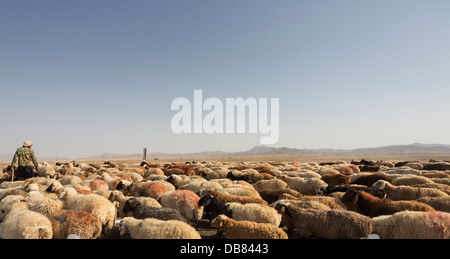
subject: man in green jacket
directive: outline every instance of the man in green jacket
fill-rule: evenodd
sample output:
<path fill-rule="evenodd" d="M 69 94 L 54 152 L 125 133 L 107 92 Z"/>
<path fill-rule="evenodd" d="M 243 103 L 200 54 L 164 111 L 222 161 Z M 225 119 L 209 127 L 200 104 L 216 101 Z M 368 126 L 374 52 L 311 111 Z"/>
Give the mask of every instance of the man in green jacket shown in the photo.
<path fill-rule="evenodd" d="M 18 148 L 15 153 L 13 160 L 11 164 L 11 168 L 15 166 L 16 161 L 18 162 L 18 166 L 17 173 L 16 175 L 18 180 L 24 180 L 29 178 L 34 177 L 33 166 L 34 165 L 37 173 L 39 170 L 39 166 L 36 159 L 34 152 L 31 148 L 32 144 L 33 145 L 31 141 L 26 141 L 21 148 Z"/>

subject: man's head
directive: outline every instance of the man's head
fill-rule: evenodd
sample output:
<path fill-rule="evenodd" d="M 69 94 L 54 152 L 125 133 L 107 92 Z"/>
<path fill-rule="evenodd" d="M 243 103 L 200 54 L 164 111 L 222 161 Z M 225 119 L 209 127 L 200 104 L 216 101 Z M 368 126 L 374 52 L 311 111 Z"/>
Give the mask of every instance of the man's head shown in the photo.
<path fill-rule="evenodd" d="M 30 147 L 34 144 L 30 141 L 28 140 L 24 142 L 23 147 L 25 147 L 32 148 Z"/>

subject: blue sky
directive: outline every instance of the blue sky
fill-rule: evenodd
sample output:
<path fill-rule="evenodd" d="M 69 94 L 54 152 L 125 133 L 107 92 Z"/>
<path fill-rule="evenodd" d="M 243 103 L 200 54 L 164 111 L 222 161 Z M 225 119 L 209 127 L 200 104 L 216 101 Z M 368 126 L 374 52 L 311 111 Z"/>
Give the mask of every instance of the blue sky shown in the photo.
<path fill-rule="evenodd" d="M 259 144 L 260 134 L 174 134 L 169 126 L 175 112 L 170 109 L 171 101 L 178 97 L 192 99 L 194 89 L 201 89 L 205 98 L 280 98 L 280 137 L 276 147 L 315 148 L 355 148 L 419 142 L 450 144 L 450 29 L 450 1 L 385 0 L 373 1 L 360 0 L 324 1 L 289 0 L 167 1 L 135 0 L 131 1 L 101 0 L 57 1 L 5 0 L 0 2 L 0 75 L 1 109 L 0 154 L 10 154 L 27 139 L 33 140 L 38 156 L 63 156 L 70 157 L 89 156 L 105 152 L 116 153 L 139 153 L 145 146 L 152 152 L 180 153 L 215 150 L 240 151 L 249 149 Z"/>

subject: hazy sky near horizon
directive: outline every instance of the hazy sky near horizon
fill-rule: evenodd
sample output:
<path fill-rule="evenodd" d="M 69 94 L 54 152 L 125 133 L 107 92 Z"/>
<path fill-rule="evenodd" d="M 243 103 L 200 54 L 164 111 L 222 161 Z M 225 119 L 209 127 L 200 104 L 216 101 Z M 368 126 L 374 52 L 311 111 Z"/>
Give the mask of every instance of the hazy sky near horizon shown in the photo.
<path fill-rule="evenodd" d="M 53 0 L 0 1 L 0 154 L 11 154 L 27 139 L 33 141 L 37 156 L 81 157 L 104 153 L 140 153 L 145 146 L 152 152 L 176 153 L 221 150 L 226 151 L 244 151 L 260 144 L 260 134 L 174 134 L 171 129 L 171 119 L 177 112 L 170 109 L 172 100 L 181 96 L 192 100 L 195 89 L 203 90 L 203 98 L 280 98 L 280 135 L 275 147 L 312 148 L 355 148 L 419 142 L 450 144 L 450 1 L 446 0 L 339 0 L 308 1 L 304 0 L 229 0 L 223 1 L 189 0 L 144 1 L 92 0 L 65 1 Z"/>

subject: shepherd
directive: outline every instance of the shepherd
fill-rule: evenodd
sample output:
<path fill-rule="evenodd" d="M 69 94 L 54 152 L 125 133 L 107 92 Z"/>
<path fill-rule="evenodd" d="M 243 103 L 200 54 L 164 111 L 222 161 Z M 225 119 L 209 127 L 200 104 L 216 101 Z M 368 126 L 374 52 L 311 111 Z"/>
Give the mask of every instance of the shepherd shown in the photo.
<path fill-rule="evenodd" d="M 36 159 L 34 152 L 31 148 L 33 144 L 31 141 L 25 141 L 23 146 L 17 149 L 14 156 L 13 160 L 11 164 L 11 168 L 14 168 L 16 161 L 18 162 L 18 166 L 16 175 L 18 180 L 25 180 L 34 177 L 33 164 L 37 173 L 39 170 L 39 166 Z"/>

